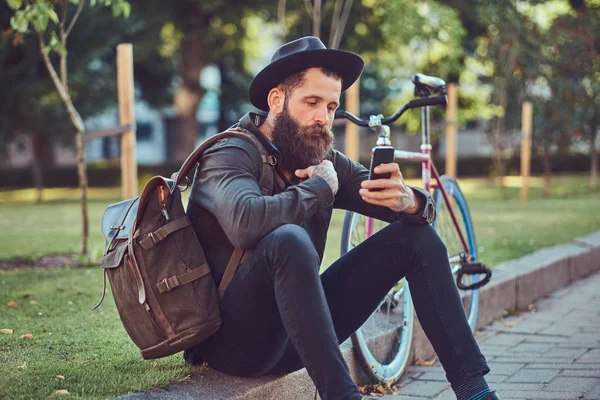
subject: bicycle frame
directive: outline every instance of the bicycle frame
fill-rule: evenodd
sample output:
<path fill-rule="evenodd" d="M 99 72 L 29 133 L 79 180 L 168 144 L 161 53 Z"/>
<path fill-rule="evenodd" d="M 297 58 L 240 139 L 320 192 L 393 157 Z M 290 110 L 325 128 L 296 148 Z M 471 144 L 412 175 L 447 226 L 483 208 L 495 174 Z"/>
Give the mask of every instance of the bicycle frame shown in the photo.
<path fill-rule="evenodd" d="M 400 150 L 395 150 L 394 155 L 395 161 L 405 161 L 415 163 L 421 163 L 422 167 L 422 180 L 423 186 L 428 192 L 432 189 L 440 189 L 447 207 L 450 213 L 454 226 L 457 231 L 468 262 L 473 262 L 465 236 L 458 222 L 453 208 L 449 200 L 449 197 L 444 188 L 440 183 L 440 176 L 431 158 L 430 129 L 429 130 L 430 120 L 430 106 L 421 107 L 422 133 L 421 152 L 412 152 Z M 372 222 L 368 221 L 367 227 L 368 233 L 372 233 Z M 376 132 L 380 129 L 375 125 L 370 128 Z M 435 181 L 432 184 L 432 172 Z"/>
<path fill-rule="evenodd" d="M 344 110 L 337 110 L 336 117 L 343 117 L 360 126 L 368 127 L 378 135 L 377 145 L 391 145 L 389 134 L 389 126 L 385 124 L 393 123 L 407 110 L 413 108 L 421 108 L 422 130 L 421 152 L 412 152 L 400 150 L 395 150 L 394 155 L 395 161 L 405 161 L 422 164 L 422 180 L 424 188 L 429 191 L 432 189 L 440 189 L 456 230 L 457 230 L 466 257 L 466 261 L 473 262 L 465 236 L 457 220 L 455 212 L 450 203 L 448 194 L 444 188 L 440 183 L 440 176 L 431 158 L 430 129 L 430 106 L 447 104 L 447 99 L 444 94 L 443 96 L 421 98 L 412 100 L 401 107 L 391 116 L 384 118 L 382 114 L 376 115 L 371 115 L 368 121 L 359 118 Z M 368 235 L 372 234 L 372 222 L 367 221 L 366 232 Z M 431 181 L 432 173 L 435 180 L 434 184 Z"/>

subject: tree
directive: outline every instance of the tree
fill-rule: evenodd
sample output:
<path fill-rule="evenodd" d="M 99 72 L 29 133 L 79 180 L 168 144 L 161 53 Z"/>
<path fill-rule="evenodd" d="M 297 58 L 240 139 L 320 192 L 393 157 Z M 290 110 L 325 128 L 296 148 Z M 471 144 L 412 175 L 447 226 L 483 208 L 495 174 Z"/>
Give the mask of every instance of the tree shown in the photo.
<path fill-rule="evenodd" d="M 42 163 L 52 163 L 53 154 L 52 146 L 48 146 L 47 133 L 51 132 L 57 136 L 69 126 L 65 120 L 64 107 L 50 82 L 46 79 L 47 73 L 39 57 L 39 52 L 35 43 L 24 39 L 22 35 L 13 31 L 10 27 L 10 19 L 13 13 L 6 3 L 0 3 L 0 72 L 0 85 L 3 89 L 3 94 L 0 98 L 0 154 L 8 150 L 7 145 L 17 136 L 22 134 L 30 136 L 33 151 L 32 176 L 36 189 L 36 201 L 40 202 L 42 198 Z"/>
<path fill-rule="evenodd" d="M 530 73 L 531 82 L 527 85 L 528 95 L 534 99 L 534 144 L 543 161 L 545 181 L 544 194 L 547 198 L 551 192 L 551 154 L 557 150 L 564 154 L 575 140 L 583 140 L 590 148 L 591 165 L 589 184 L 593 188 L 597 179 L 597 150 L 594 146 L 600 126 L 600 113 L 598 105 L 600 101 L 600 36 L 597 32 L 600 26 L 599 9 L 588 9 L 582 2 L 574 12 L 559 17 L 554 20 L 547 33 L 543 34 L 542 45 L 537 57 L 538 61 Z"/>
<path fill-rule="evenodd" d="M 180 0 L 176 2 L 167 2 L 160 0 L 150 0 L 132 3 L 132 12 L 140 16 L 144 16 L 149 24 L 154 24 L 161 32 L 161 36 L 169 42 L 169 51 L 164 53 L 173 57 L 178 78 L 173 95 L 173 106 L 175 114 L 175 129 L 176 135 L 173 154 L 174 160 L 184 160 L 194 147 L 198 134 L 199 125 L 196 116 L 199 104 L 205 93 L 199 81 L 200 73 L 204 67 L 211 63 L 222 66 L 233 67 L 236 72 L 243 71 L 242 58 L 246 26 L 250 16 L 258 15 L 265 20 L 272 20 L 277 14 L 277 4 L 266 3 L 256 0 L 241 2 L 234 0 Z"/>
<path fill-rule="evenodd" d="M 598 175 L 598 150 L 596 146 L 596 142 L 600 128 L 600 5 L 586 7 L 584 3 L 575 9 L 576 13 L 557 20 L 553 28 L 555 33 L 564 33 L 568 34 L 560 53 L 560 67 L 568 73 L 568 78 L 573 90 L 571 98 L 574 108 L 572 117 L 573 127 L 578 137 L 590 147 L 590 164 L 589 185 L 591 189 L 597 185 Z"/>
<path fill-rule="evenodd" d="M 81 198 L 82 232 L 80 250 L 80 255 L 87 256 L 87 243 L 89 228 L 89 223 L 87 209 L 87 177 L 85 161 L 85 143 L 84 136 L 85 128 L 82 117 L 73 102 L 69 85 L 67 62 L 67 45 L 69 36 L 85 5 L 85 0 L 60 0 L 56 1 L 44 0 L 7 0 L 8 4 L 14 11 L 14 15 L 11 19 L 11 25 L 14 30 L 23 34 L 31 33 L 29 27 L 33 28 L 33 34 L 36 35 L 39 48 L 45 66 L 52 82 L 67 112 L 70 121 L 76 131 L 75 137 L 77 156 L 77 167 Z M 129 3 L 124 0 L 102 0 L 103 5 L 112 8 L 114 17 L 128 16 L 130 9 Z M 59 68 L 57 72 L 50 55 L 53 51 L 59 55 Z M 90 4 L 94 6 L 97 0 L 91 0 Z"/>

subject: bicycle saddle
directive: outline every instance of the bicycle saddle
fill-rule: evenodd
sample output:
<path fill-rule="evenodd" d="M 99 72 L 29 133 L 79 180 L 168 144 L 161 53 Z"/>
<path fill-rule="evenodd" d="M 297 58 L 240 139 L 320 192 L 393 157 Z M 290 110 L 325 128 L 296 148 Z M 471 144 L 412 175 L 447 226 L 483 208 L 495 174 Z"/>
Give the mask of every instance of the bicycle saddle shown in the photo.
<path fill-rule="evenodd" d="M 417 73 L 410 78 L 415 85 L 415 89 L 414 94 L 419 97 L 425 97 L 429 96 L 433 94 L 444 95 L 446 94 L 446 82 L 440 78 L 429 76 L 423 74 Z"/>

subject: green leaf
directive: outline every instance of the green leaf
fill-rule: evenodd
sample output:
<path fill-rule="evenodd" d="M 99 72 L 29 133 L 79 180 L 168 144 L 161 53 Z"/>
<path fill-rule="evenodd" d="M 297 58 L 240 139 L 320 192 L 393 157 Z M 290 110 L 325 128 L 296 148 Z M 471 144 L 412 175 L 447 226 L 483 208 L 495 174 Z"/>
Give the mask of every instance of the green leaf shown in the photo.
<path fill-rule="evenodd" d="M 7 0 L 8 5 L 14 10 L 17 10 L 21 8 L 22 4 L 22 0 Z"/>
<path fill-rule="evenodd" d="M 124 2 L 122 6 L 123 10 L 123 16 L 126 18 L 128 18 L 130 14 L 131 8 L 131 7 L 130 3 L 126 2 Z"/>
<path fill-rule="evenodd" d="M 48 9 L 46 12 L 46 14 L 53 22 L 58 23 L 59 21 L 58 16 L 54 9 Z"/>
<path fill-rule="evenodd" d="M 46 29 L 48 25 L 49 20 L 48 16 L 44 14 L 40 14 L 36 19 L 35 24 L 38 28 L 40 31 L 44 32 Z"/>
<path fill-rule="evenodd" d="M 28 29 L 29 22 L 26 16 L 23 12 L 17 12 L 11 19 L 11 27 L 15 30 L 22 33 L 26 33 Z"/>
<path fill-rule="evenodd" d="M 112 11 L 113 17 L 117 18 L 118 17 L 121 15 L 122 11 L 121 7 L 119 4 L 115 4 L 114 6 L 113 4 Z"/>
<path fill-rule="evenodd" d="M 50 40 L 49 45 L 51 51 L 54 51 L 60 55 L 63 56 L 67 54 L 67 49 L 65 48 L 55 32 L 53 32 Z"/>

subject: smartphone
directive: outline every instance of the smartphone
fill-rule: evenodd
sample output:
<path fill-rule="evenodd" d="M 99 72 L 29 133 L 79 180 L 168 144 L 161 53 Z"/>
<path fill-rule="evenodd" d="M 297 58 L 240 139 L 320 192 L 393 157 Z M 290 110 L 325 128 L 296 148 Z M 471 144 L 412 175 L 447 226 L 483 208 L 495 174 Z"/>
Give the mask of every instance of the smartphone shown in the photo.
<path fill-rule="evenodd" d="M 370 169 L 369 180 L 382 179 L 390 179 L 391 173 L 378 174 L 374 172 L 374 168 L 382 164 L 392 163 L 394 160 L 394 153 L 395 149 L 391 146 L 377 146 L 372 149 L 372 156 L 371 160 Z M 379 191 L 383 189 L 378 188 L 376 189 L 370 189 L 370 191 Z"/>

